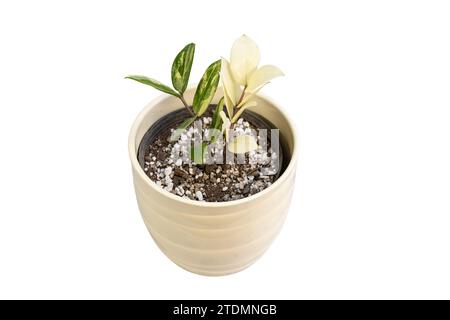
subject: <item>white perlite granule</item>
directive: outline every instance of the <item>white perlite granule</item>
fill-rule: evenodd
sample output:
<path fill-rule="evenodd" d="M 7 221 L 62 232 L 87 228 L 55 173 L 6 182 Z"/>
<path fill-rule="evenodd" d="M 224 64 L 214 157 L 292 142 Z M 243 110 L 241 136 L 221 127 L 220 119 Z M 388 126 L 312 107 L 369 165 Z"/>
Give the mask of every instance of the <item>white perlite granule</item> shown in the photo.
<path fill-rule="evenodd" d="M 169 176 L 172 172 L 172 167 L 168 166 L 170 167 L 166 167 L 164 170 L 165 176 Z"/>
<path fill-rule="evenodd" d="M 203 195 L 201 191 L 197 191 L 195 194 L 197 199 L 200 201 L 203 201 Z"/>

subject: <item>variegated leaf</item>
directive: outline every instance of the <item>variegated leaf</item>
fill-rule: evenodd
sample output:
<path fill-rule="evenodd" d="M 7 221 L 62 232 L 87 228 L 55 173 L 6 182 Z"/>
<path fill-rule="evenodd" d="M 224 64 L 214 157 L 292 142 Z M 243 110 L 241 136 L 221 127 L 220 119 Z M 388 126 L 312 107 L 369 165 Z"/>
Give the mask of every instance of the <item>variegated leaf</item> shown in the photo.
<path fill-rule="evenodd" d="M 172 79 L 172 83 L 175 89 L 182 95 L 186 89 L 188 84 L 194 57 L 195 49 L 195 44 L 190 43 L 183 48 L 178 54 L 174 60 L 172 66 L 171 75 Z"/>
<path fill-rule="evenodd" d="M 145 76 L 139 75 L 131 75 L 126 77 L 126 79 L 131 79 L 136 81 L 153 87 L 161 91 L 175 96 L 178 97 L 179 95 L 176 91 L 169 87 L 154 79 Z"/>
<path fill-rule="evenodd" d="M 205 112 L 214 96 L 220 79 L 221 59 L 213 63 L 208 67 L 200 81 L 197 87 L 194 97 L 193 104 L 193 108 L 197 116 L 201 116 Z"/>

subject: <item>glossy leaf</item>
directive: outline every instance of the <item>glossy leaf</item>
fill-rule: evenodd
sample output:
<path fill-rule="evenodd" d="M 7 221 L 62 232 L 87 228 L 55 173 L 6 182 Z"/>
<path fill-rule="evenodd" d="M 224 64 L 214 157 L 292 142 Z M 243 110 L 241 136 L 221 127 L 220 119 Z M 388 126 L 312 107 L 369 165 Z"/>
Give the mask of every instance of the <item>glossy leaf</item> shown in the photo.
<path fill-rule="evenodd" d="M 233 76 L 231 71 L 229 62 L 224 58 L 222 58 L 221 73 L 221 79 L 224 89 L 224 90 L 227 94 L 233 106 L 235 105 L 241 93 L 240 86 L 236 81 Z"/>
<path fill-rule="evenodd" d="M 224 98 L 223 96 L 217 105 L 213 114 L 213 116 L 211 126 L 209 130 L 210 138 L 210 143 L 212 144 L 216 142 L 219 137 L 222 133 L 221 127 L 223 122 L 220 113 L 223 112 L 224 102 Z"/>
<path fill-rule="evenodd" d="M 240 103 L 237 107 L 238 109 L 245 105 L 249 103 L 251 99 L 253 99 L 256 95 L 265 85 L 266 84 L 264 84 L 252 92 L 248 92 L 244 97 Z"/>
<path fill-rule="evenodd" d="M 253 107 L 257 105 L 257 102 L 255 101 L 250 101 L 245 104 L 239 109 L 238 110 L 230 122 L 235 123 L 246 109 L 250 107 Z"/>
<path fill-rule="evenodd" d="M 222 119 L 220 116 L 220 112 L 223 111 L 224 103 L 224 98 L 223 96 L 217 105 L 213 114 L 211 128 L 216 129 L 220 129 L 222 124 Z"/>
<path fill-rule="evenodd" d="M 223 86 L 225 104 L 229 118 L 233 117 L 234 112 L 234 108 L 241 93 L 241 89 L 239 83 L 236 82 L 233 76 L 231 71 L 229 62 L 224 58 L 222 58 L 221 75 L 221 79 Z"/>
<path fill-rule="evenodd" d="M 144 84 L 154 87 L 154 88 L 166 93 L 179 97 L 179 95 L 176 91 L 169 87 L 154 79 L 145 76 L 139 75 L 131 75 L 126 77 L 126 79 L 131 79 Z"/>
<path fill-rule="evenodd" d="M 189 79 L 193 62 L 194 55 L 195 51 L 195 44 L 191 43 L 183 48 L 178 54 L 174 60 L 172 66 L 171 74 L 173 87 L 182 95 L 185 91 L 189 82 Z"/>
<path fill-rule="evenodd" d="M 284 75 L 282 71 L 277 67 L 272 65 L 264 65 L 256 70 L 249 76 L 247 89 L 251 92 L 253 92 L 273 79 Z"/>
<path fill-rule="evenodd" d="M 234 105 L 228 95 L 225 89 L 224 91 L 224 97 L 226 109 L 229 117 L 233 117 L 234 113 Z"/>
<path fill-rule="evenodd" d="M 237 154 L 241 154 L 249 152 L 257 149 L 258 147 L 256 140 L 253 136 L 249 135 L 241 135 L 234 137 L 228 144 L 228 150 L 233 153 Z"/>
<path fill-rule="evenodd" d="M 221 129 L 218 129 L 213 128 L 209 129 L 209 142 L 212 144 L 216 143 L 220 136 L 222 136 L 222 132 Z"/>
<path fill-rule="evenodd" d="M 221 59 L 213 63 L 208 67 L 200 81 L 197 87 L 194 97 L 193 104 L 193 108 L 197 116 L 201 116 L 207 109 L 216 92 L 220 77 Z"/>
<path fill-rule="evenodd" d="M 195 143 L 193 147 L 191 146 L 190 152 L 190 156 L 191 160 L 192 161 L 197 164 L 203 164 L 204 160 L 204 154 L 207 146 L 206 143 L 202 142 L 203 143 Z"/>
<path fill-rule="evenodd" d="M 231 50 L 230 61 L 230 65 L 234 78 L 239 84 L 243 85 L 247 84 L 248 77 L 257 67 L 259 63 L 260 58 L 260 54 L 259 49 L 255 42 L 252 39 L 245 35 L 243 35 L 235 41 L 233 45 Z"/>
<path fill-rule="evenodd" d="M 231 122 L 230 120 L 222 110 L 220 113 L 219 113 L 222 120 L 222 133 L 225 132 L 225 136 L 227 142 L 229 138 L 229 133 L 231 126 Z"/>

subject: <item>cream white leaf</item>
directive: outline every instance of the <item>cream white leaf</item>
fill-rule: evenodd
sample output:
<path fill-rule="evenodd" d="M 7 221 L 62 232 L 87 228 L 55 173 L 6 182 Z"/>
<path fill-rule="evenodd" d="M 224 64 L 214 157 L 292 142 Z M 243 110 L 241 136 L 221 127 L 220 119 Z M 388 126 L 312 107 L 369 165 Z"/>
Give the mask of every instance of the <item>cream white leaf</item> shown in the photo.
<path fill-rule="evenodd" d="M 242 114 L 247 108 L 257 106 L 257 102 L 255 101 L 248 101 L 243 105 L 241 106 L 233 117 L 231 121 L 231 123 L 235 123 L 239 118 Z"/>
<path fill-rule="evenodd" d="M 234 78 L 239 84 L 244 86 L 247 85 L 248 76 L 255 71 L 259 63 L 260 59 L 260 54 L 259 49 L 255 42 L 247 36 L 243 35 L 235 41 L 233 45 L 231 50 L 230 61 L 230 65 Z"/>
<path fill-rule="evenodd" d="M 234 137 L 228 144 L 228 150 L 233 153 L 238 154 L 243 154 L 257 149 L 258 147 L 256 140 L 253 136 L 249 135 L 241 135 Z"/>
<path fill-rule="evenodd" d="M 229 97 L 227 92 L 225 88 L 224 89 L 224 95 L 225 105 L 229 116 L 232 117 L 233 117 L 234 113 L 234 105 Z"/>
<path fill-rule="evenodd" d="M 230 67 L 230 63 L 224 58 L 222 58 L 221 69 L 221 77 L 224 88 L 233 106 L 236 104 L 238 97 L 236 96 L 240 93 L 238 92 L 240 88 L 233 77 Z"/>
<path fill-rule="evenodd" d="M 248 79 L 248 90 L 252 92 L 270 81 L 275 78 L 281 76 L 285 75 L 284 74 L 279 68 L 273 65 L 264 65 L 256 70 L 251 74 L 250 75 Z"/>
<path fill-rule="evenodd" d="M 225 132 L 225 136 L 227 142 L 228 141 L 229 135 L 229 131 L 231 126 L 231 122 L 230 120 L 222 110 L 219 114 L 221 118 L 223 123 L 222 126 L 222 133 Z"/>
<path fill-rule="evenodd" d="M 237 108 L 241 108 L 244 105 L 248 103 L 251 99 L 255 97 L 255 96 L 264 86 L 265 85 L 261 86 L 252 92 L 248 92 L 242 100 L 237 107 Z"/>

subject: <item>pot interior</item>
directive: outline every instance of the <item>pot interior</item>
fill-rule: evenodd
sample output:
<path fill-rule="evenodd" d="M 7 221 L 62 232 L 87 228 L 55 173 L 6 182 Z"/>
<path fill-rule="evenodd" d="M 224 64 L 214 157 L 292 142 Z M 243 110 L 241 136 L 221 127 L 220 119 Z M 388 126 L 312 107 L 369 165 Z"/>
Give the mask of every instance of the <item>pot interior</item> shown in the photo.
<path fill-rule="evenodd" d="M 163 116 L 151 125 L 144 135 L 139 145 L 137 155 L 137 159 L 142 170 L 144 170 L 145 163 L 144 158 L 151 145 L 157 138 L 161 136 L 168 139 L 170 135 L 170 128 L 174 128 L 180 124 L 184 120 L 190 116 L 186 109 L 182 108 L 171 112 Z M 280 130 L 279 135 L 279 153 L 280 168 L 276 175 L 275 180 L 280 176 L 281 176 L 291 161 L 291 156 L 292 152 L 289 148 L 285 138 Z M 264 117 L 255 112 L 247 110 L 243 114 L 243 119 L 260 129 L 279 129 L 275 127 L 275 125 Z M 212 112 L 216 105 L 211 105 L 205 114 L 207 116 L 212 116 Z M 270 142 L 270 135 L 268 135 L 268 142 Z"/>

